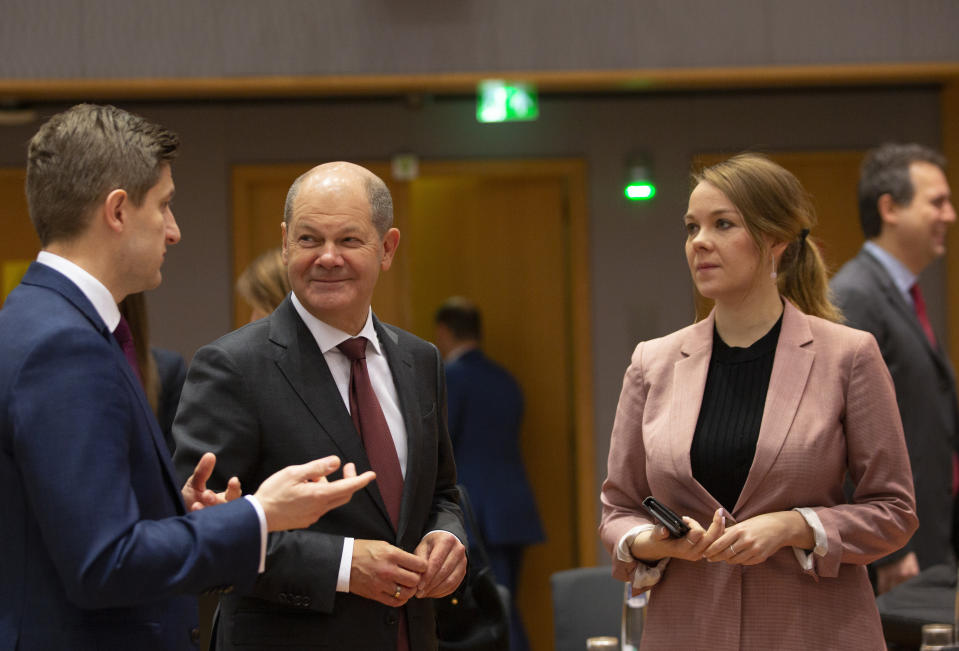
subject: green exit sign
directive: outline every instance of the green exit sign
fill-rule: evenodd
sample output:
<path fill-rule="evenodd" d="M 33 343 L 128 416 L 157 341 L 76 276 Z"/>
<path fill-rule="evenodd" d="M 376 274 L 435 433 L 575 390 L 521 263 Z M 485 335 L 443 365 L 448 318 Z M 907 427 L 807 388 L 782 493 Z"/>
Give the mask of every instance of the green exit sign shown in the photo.
<path fill-rule="evenodd" d="M 537 119 L 539 113 L 538 106 L 538 98 L 535 88 L 529 84 L 496 80 L 490 80 L 479 83 L 477 106 L 477 121 L 484 123 L 515 121 L 529 121 Z"/>

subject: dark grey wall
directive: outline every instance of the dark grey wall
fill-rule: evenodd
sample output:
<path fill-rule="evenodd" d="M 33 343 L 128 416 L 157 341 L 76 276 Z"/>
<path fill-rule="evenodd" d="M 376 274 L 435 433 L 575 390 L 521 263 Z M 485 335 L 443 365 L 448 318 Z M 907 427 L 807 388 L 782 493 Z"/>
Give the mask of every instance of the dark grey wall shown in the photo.
<path fill-rule="evenodd" d="M 0 78 L 228 77 L 258 75 L 344 75 L 529 70 L 587 70 L 850 63 L 884 63 L 959 60 L 959 40 L 954 37 L 959 20 L 959 4 L 953 0 L 625 0 L 274 0 L 155 0 L 149 3 L 124 0 L 1 0 L 0 5 Z"/>
<path fill-rule="evenodd" d="M 685 209 L 691 156 L 697 152 L 753 149 L 863 149 L 889 139 L 939 144 L 939 97 L 935 88 L 824 90 L 543 98 L 538 122 L 491 125 L 477 124 L 473 99 L 445 98 L 412 109 L 399 100 L 252 103 L 124 104 L 179 131 L 185 146 L 175 168 L 177 192 L 174 208 L 184 239 L 168 253 L 163 285 L 149 296 L 154 343 L 176 349 L 189 357 L 197 347 L 228 331 L 231 323 L 230 166 L 237 163 L 385 159 L 397 151 L 413 151 L 424 159 L 581 157 L 588 163 L 592 305 L 578 306 L 592 315 L 597 477 L 604 478 L 609 436 L 622 377 L 632 349 L 639 340 L 659 336 L 689 323 L 692 317 L 691 285 L 683 256 L 681 218 Z M 651 154 L 661 193 L 648 205 L 629 205 L 621 196 L 626 158 L 639 148 Z M 0 129 L 0 165 L 23 165 L 25 143 L 38 125 Z M 945 293 L 941 267 L 926 273 L 928 303 L 939 326 L 943 326 Z M 44 106 L 44 116 L 62 107 Z"/>

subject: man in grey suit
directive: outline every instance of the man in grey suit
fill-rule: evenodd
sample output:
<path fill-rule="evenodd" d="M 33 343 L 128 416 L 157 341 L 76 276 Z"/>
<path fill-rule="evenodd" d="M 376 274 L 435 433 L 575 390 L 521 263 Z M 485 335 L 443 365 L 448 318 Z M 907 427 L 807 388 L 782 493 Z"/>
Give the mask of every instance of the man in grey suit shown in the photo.
<path fill-rule="evenodd" d="M 233 474 L 252 489 L 275 468 L 331 450 L 361 471 L 375 469 L 377 480 L 355 495 L 351 503 L 327 516 L 320 525 L 292 534 L 270 537 L 266 572 L 260 575 L 252 594 L 221 598 L 217 648 L 281 648 L 434 649 L 437 645 L 433 599 L 450 594 L 461 582 L 466 572 L 465 533 L 455 491 L 455 467 L 446 422 L 446 395 L 442 361 L 434 345 L 377 320 L 370 307 L 378 274 L 390 268 L 401 235 L 392 225 L 392 199 L 384 183 L 367 169 L 348 163 L 328 163 L 303 174 L 289 189 L 282 226 L 283 254 L 293 292 L 270 316 L 244 327 L 199 350 L 191 364 L 174 427 L 177 469 L 191 469 L 201 451 L 213 450 L 219 459 L 211 483 L 217 487 Z"/>
<path fill-rule="evenodd" d="M 857 256 L 839 270 L 830 285 L 849 325 L 873 333 L 894 381 L 914 477 L 919 529 L 905 548 L 875 564 L 877 592 L 882 593 L 930 566 L 953 560 L 952 532 L 953 514 L 953 460 L 959 423 L 954 374 L 947 357 L 926 316 L 925 303 L 917 283 L 918 276 L 931 262 L 945 254 L 946 229 L 957 219 L 944 171 L 945 161 L 941 155 L 921 145 L 886 144 L 867 153 L 862 165 L 859 186 L 860 220 L 867 241 Z"/>

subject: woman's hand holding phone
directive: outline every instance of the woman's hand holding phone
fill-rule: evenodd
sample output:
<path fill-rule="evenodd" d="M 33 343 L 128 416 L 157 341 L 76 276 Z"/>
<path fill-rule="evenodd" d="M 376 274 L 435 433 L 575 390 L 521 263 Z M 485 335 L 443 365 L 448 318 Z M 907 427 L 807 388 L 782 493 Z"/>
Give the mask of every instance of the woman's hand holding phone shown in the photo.
<path fill-rule="evenodd" d="M 672 538 L 664 526 L 658 525 L 653 529 L 639 533 L 633 541 L 630 550 L 634 557 L 648 564 L 652 564 L 666 557 L 678 558 L 691 561 L 702 560 L 704 550 L 725 532 L 724 510 L 720 508 L 714 514 L 708 529 L 704 529 L 700 524 L 691 518 L 683 516 L 682 520 L 690 527 L 684 538 Z"/>

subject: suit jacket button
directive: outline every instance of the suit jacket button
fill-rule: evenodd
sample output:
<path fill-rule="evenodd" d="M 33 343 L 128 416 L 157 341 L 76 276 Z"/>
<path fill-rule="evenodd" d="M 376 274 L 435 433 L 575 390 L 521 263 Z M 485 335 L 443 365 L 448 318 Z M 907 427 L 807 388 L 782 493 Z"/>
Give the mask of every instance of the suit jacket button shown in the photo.
<path fill-rule="evenodd" d="M 286 603 L 289 601 L 289 596 L 285 593 L 279 593 L 278 597 L 281 602 Z"/>
<path fill-rule="evenodd" d="M 390 612 L 387 617 L 387 623 L 390 625 L 394 625 L 398 624 L 398 617 L 396 613 L 394 612 Z"/>
<path fill-rule="evenodd" d="M 303 606 L 308 608 L 311 604 L 312 602 L 311 597 L 307 596 L 303 598 Z"/>
<path fill-rule="evenodd" d="M 191 642 L 195 644 L 199 643 L 200 639 L 200 629 L 197 627 L 193 627 L 190 632 L 190 636 Z"/>

